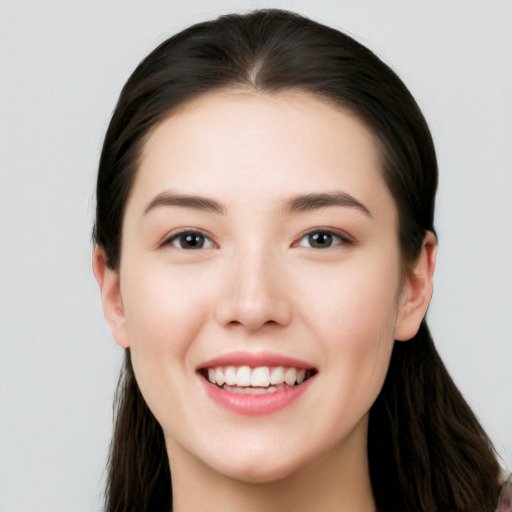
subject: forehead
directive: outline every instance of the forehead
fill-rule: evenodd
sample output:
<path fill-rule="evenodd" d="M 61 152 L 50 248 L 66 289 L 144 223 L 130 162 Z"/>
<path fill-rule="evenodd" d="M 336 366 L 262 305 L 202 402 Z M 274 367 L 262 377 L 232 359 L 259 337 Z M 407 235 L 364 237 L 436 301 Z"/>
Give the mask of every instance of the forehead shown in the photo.
<path fill-rule="evenodd" d="M 389 195 L 380 171 L 377 147 L 371 132 L 355 116 L 308 93 L 289 92 L 276 94 L 268 94 L 247 90 L 229 90 L 206 94 L 190 102 L 171 115 L 154 129 L 144 145 L 134 188 L 134 195 L 154 196 L 167 189 L 185 193 L 194 193 L 217 196 L 229 202 L 243 197 L 247 201 L 257 201 L 331 189 L 338 190 L 367 198 L 378 195 Z"/>

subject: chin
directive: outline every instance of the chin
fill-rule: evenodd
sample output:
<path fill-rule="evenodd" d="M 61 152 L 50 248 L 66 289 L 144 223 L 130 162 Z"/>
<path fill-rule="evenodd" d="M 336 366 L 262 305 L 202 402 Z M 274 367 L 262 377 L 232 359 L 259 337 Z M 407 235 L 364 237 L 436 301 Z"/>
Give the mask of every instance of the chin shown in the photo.
<path fill-rule="evenodd" d="M 252 464 L 244 467 L 234 467 L 224 468 L 224 474 L 228 477 L 234 480 L 249 484 L 265 484 L 279 481 L 291 476 L 297 471 L 297 467 L 293 467 L 289 464 L 277 466 L 269 466 L 263 467 Z"/>
<path fill-rule="evenodd" d="M 265 450 L 264 453 L 254 454 L 247 453 L 225 459 L 220 463 L 212 464 L 211 467 L 216 472 L 234 480 L 250 484 L 262 484 L 274 482 L 288 478 L 299 471 L 307 465 L 307 461 L 288 456 L 281 454 L 278 458 L 272 456 L 272 451 Z"/>

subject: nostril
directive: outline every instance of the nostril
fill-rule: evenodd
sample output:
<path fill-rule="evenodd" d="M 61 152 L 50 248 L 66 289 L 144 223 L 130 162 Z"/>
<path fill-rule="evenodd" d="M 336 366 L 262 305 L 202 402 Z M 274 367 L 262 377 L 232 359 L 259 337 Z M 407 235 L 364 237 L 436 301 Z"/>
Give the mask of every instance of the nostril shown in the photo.
<path fill-rule="evenodd" d="M 239 326 L 252 326 L 248 322 L 244 322 L 239 320 L 233 320 L 228 323 L 228 325 Z M 279 325 L 279 322 L 278 322 L 274 320 L 268 320 L 260 323 L 256 323 L 257 327 L 268 325 L 270 326 L 275 325 Z"/>

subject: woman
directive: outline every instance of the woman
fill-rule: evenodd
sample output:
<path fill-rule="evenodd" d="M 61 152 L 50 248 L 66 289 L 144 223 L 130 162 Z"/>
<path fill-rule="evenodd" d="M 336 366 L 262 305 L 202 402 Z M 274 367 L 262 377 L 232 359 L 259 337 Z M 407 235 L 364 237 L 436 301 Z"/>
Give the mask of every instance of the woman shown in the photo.
<path fill-rule="evenodd" d="M 288 12 L 272 10 L 224 17 L 189 28 L 163 43 L 140 64 L 124 87 L 105 138 L 98 178 L 93 268 L 101 289 L 104 312 L 116 342 L 126 349 L 109 470 L 107 510 L 212 510 L 488 511 L 494 509 L 500 488 L 500 469 L 490 441 L 448 375 L 432 343 L 424 318 L 431 297 L 436 247 L 433 219 L 437 172 L 434 148 L 424 117 L 400 79 L 371 52 L 344 34 Z"/>

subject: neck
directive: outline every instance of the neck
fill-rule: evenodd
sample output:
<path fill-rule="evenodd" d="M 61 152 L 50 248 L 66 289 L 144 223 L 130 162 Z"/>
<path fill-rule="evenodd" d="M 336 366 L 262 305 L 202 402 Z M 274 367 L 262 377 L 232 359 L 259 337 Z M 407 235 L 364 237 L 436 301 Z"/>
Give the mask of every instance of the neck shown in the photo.
<path fill-rule="evenodd" d="M 173 494 L 173 512 L 188 512 L 196 510 L 207 510 L 211 512 L 254 512 L 264 510 L 268 512 L 280 512 L 284 510 L 317 510 L 337 512 L 373 512 L 375 508 L 369 474 L 367 451 L 367 421 L 361 424 L 339 445 L 313 462 L 308 463 L 285 477 L 275 481 L 254 483 L 238 480 L 219 473 L 191 455 L 182 451 L 175 445 L 167 443 L 171 467 Z"/>

